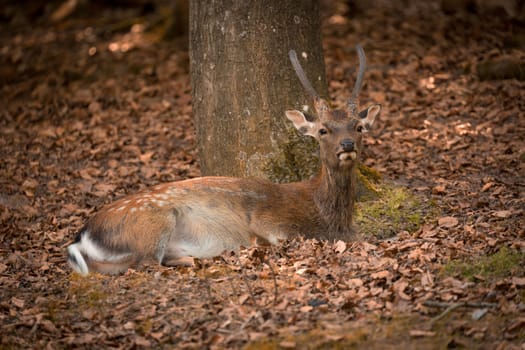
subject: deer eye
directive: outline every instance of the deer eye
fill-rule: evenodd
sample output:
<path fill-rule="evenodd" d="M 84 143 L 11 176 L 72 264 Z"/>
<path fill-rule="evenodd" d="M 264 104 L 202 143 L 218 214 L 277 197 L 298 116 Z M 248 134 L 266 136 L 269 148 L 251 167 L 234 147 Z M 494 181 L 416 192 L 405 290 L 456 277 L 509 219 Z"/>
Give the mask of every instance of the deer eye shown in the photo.
<path fill-rule="evenodd" d="M 318 133 L 320 134 L 318 135 L 322 135 L 320 136 L 328 134 L 328 130 L 324 128 L 320 128 L 322 129 L 319 129 Z"/>
<path fill-rule="evenodd" d="M 363 126 L 362 125 L 358 125 L 356 128 L 356 131 L 359 132 L 363 132 Z"/>

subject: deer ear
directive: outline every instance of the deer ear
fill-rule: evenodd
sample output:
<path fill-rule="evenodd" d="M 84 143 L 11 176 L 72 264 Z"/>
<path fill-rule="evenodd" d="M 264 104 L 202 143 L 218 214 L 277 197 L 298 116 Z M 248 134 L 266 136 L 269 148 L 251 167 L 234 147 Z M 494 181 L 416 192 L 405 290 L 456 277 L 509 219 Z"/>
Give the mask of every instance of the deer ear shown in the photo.
<path fill-rule="evenodd" d="M 316 124 L 308 121 L 303 113 L 299 111 L 295 110 L 289 110 L 285 112 L 288 119 L 293 123 L 295 128 L 302 134 L 311 136 L 315 138 L 316 136 Z"/>
<path fill-rule="evenodd" d="M 381 105 L 377 104 L 375 104 L 360 112 L 359 113 L 359 117 L 360 117 L 363 124 L 368 131 L 373 124 L 375 120 L 381 109 Z"/>

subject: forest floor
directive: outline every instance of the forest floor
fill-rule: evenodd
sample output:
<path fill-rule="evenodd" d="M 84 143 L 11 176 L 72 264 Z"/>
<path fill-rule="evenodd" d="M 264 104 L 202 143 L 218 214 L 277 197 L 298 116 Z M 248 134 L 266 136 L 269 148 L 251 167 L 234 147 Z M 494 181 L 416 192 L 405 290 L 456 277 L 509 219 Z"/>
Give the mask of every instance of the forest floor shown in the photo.
<path fill-rule="evenodd" d="M 360 103 L 384 105 L 375 130 L 367 136 L 363 161 L 388 179 L 401 183 L 438 208 L 440 214 L 413 232 L 400 232 L 388 239 L 370 237 L 364 242 L 331 242 L 295 239 L 274 247 L 253 247 L 215 259 L 199 261 L 194 267 L 167 268 L 151 264 L 119 276 L 77 276 L 65 263 L 65 249 L 90 214 L 116 198 L 154 184 L 198 176 L 199 170 L 192 121 L 188 54 L 183 45 L 159 40 L 139 24 L 130 29 L 128 18 L 150 18 L 135 8 L 120 11 L 103 7 L 95 17 L 83 12 L 51 26 L 37 10 L 5 6 L 0 29 L 0 348 L 217 348 L 315 349 L 319 348 L 414 349 L 438 348 L 525 349 L 525 82 L 514 80 L 480 81 L 475 68 L 481 61 L 504 58 L 525 59 L 523 36 L 525 25 L 496 16 L 466 14 L 443 15 L 437 2 L 427 1 L 370 1 L 369 6 L 349 19 L 343 6 L 335 6 L 323 15 L 323 36 L 328 79 L 334 104 L 341 106 L 351 90 L 356 62 L 354 44 L 361 43 L 366 50 L 369 66 Z"/>

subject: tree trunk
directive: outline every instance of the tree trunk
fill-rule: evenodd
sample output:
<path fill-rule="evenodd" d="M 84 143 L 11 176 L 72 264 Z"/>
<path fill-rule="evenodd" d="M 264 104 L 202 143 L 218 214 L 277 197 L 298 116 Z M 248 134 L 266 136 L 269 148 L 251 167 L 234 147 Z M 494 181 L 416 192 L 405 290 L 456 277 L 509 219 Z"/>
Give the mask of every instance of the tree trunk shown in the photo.
<path fill-rule="evenodd" d="M 288 59 L 288 50 L 295 49 L 309 78 L 320 95 L 326 95 L 327 89 L 322 49 L 319 8 L 317 0 L 262 0 L 246 1 L 224 0 L 191 0 L 190 5 L 190 56 L 193 110 L 197 133 L 202 175 L 250 176 L 266 178 L 280 182 L 294 181 L 308 177 L 317 169 L 317 144 L 297 134 L 291 123 L 286 120 L 284 113 L 286 109 L 301 109 L 304 105 L 312 103 L 304 91 Z"/>

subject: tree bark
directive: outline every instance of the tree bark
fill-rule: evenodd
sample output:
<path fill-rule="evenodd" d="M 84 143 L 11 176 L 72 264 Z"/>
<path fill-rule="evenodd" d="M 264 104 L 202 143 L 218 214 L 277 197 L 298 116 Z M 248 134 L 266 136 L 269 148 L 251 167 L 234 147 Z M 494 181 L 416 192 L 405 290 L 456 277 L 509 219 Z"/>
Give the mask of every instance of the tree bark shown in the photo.
<path fill-rule="evenodd" d="M 197 133 L 202 175 L 224 175 L 240 177 L 260 177 L 282 182 L 294 181 L 308 177 L 317 170 L 317 143 L 298 135 L 283 113 L 288 109 L 301 109 L 312 102 L 303 89 L 288 59 L 288 50 L 295 49 L 310 80 L 320 95 L 326 95 L 327 89 L 322 49 L 319 6 L 317 0 L 260 0 L 246 1 L 224 0 L 191 0 L 190 5 L 190 56 L 193 111 Z"/>

